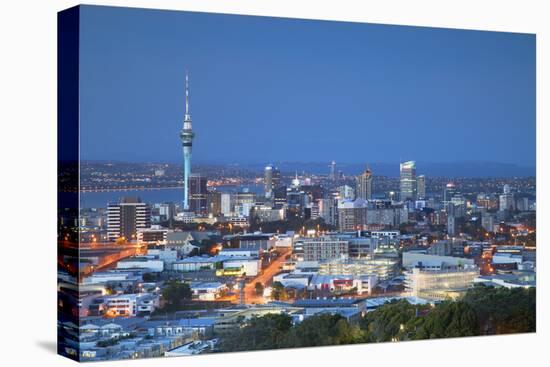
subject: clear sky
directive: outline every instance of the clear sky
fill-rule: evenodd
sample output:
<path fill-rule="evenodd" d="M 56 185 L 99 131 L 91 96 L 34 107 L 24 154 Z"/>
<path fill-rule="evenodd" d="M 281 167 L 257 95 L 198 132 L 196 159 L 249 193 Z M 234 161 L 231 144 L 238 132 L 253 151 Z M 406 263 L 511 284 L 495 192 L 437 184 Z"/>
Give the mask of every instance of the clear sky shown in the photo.
<path fill-rule="evenodd" d="M 533 166 L 535 162 L 535 39 L 534 35 L 242 16 L 84 6 L 81 15 L 81 159 L 178 162 L 183 158 L 178 133 L 182 126 L 184 110 L 184 77 L 186 67 L 190 74 L 190 101 L 194 132 L 193 161 L 200 163 L 256 163 L 278 161 L 394 162 L 411 159 L 428 162 L 491 161 Z"/>

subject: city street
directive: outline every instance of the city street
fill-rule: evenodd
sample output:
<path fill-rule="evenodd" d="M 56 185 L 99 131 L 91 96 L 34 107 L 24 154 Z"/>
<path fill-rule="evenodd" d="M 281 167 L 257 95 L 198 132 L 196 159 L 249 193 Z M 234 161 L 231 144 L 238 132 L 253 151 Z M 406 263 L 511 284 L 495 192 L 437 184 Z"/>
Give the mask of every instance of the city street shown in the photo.
<path fill-rule="evenodd" d="M 273 259 L 270 265 L 264 269 L 262 273 L 255 278 L 245 284 L 245 295 L 244 300 L 246 304 L 250 304 L 254 303 L 259 304 L 265 303 L 266 301 L 263 296 L 259 296 L 256 294 L 255 285 L 258 281 L 260 283 L 265 287 L 271 283 L 273 276 L 277 274 L 284 263 L 287 256 L 291 254 L 292 250 L 290 249 L 284 251 L 280 249 L 278 258 Z"/>

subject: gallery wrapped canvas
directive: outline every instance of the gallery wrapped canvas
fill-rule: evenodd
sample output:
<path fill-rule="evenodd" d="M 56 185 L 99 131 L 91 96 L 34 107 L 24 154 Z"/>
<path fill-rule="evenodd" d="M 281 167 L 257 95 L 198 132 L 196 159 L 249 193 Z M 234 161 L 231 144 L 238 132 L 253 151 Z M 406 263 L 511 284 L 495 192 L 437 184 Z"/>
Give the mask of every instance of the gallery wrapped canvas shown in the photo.
<path fill-rule="evenodd" d="M 391 342 L 535 332 L 536 310 L 535 35 L 511 33 L 95 6 L 78 6 L 58 13 L 58 354 L 80 361 L 98 361 L 350 344 Z"/>

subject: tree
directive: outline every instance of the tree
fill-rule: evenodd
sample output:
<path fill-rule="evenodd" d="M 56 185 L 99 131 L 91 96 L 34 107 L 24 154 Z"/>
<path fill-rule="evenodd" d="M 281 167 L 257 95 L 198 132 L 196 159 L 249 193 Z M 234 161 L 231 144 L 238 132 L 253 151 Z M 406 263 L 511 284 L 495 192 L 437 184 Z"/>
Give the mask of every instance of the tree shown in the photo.
<path fill-rule="evenodd" d="M 158 274 L 156 273 L 144 273 L 142 277 L 144 282 L 153 282 L 157 280 L 158 280 Z"/>
<path fill-rule="evenodd" d="M 463 300 L 475 310 L 478 327 L 477 333 L 481 335 L 533 332 L 536 330 L 536 288 L 515 288 L 511 289 L 490 287 L 479 285 L 468 291 Z"/>
<path fill-rule="evenodd" d="M 290 330 L 289 334 L 285 340 L 285 347 L 301 347 L 320 346 L 335 345 L 359 343 L 364 342 L 364 334 L 359 327 L 350 325 L 341 315 L 322 314 L 309 317 Z"/>
<path fill-rule="evenodd" d="M 264 295 L 263 294 L 264 290 L 264 286 L 260 282 L 256 282 L 255 285 L 255 291 L 258 296 Z"/>
<path fill-rule="evenodd" d="M 422 317 L 418 315 L 430 306 L 424 306 L 412 305 L 405 300 L 394 300 L 369 313 L 361 320 L 360 325 L 361 329 L 365 332 L 365 340 L 368 342 L 385 342 L 395 340 L 404 340 L 413 339 L 415 331 L 423 321 Z"/>
<path fill-rule="evenodd" d="M 262 317 L 255 317 L 249 320 L 244 327 L 238 328 L 229 335 L 223 338 L 220 344 L 220 350 L 224 352 L 237 351 L 257 350 L 281 348 L 285 344 L 285 340 L 289 331 L 292 326 L 292 319 L 289 315 L 283 314 L 268 314 Z"/>
<path fill-rule="evenodd" d="M 323 314 L 309 317 L 294 327 L 291 316 L 284 314 L 267 314 L 267 315 L 250 319 L 243 328 L 238 328 L 229 335 L 223 337 L 219 349 L 224 352 L 284 348 L 301 347 L 358 343 L 363 341 L 363 332 L 356 326 L 352 326 L 340 315 Z"/>
<path fill-rule="evenodd" d="M 189 285 L 186 283 L 175 281 L 171 281 L 163 288 L 162 293 L 163 299 L 165 300 L 166 304 L 165 308 L 169 310 L 176 310 L 180 308 L 185 302 L 191 299 L 192 293 Z"/>
<path fill-rule="evenodd" d="M 477 322 L 474 309 L 469 305 L 462 301 L 449 301 L 441 303 L 431 312 L 425 317 L 424 321 L 416 333 L 415 339 L 444 338 L 453 337 L 472 336 L 477 334 Z"/>
<path fill-rule="evenodd" d="M 286 300 L 287 298 L 287 294 L 284 285 L 280 282 L 273 282 L 272 286 L 272 290 L 271 297 L 276 300 Z"/>

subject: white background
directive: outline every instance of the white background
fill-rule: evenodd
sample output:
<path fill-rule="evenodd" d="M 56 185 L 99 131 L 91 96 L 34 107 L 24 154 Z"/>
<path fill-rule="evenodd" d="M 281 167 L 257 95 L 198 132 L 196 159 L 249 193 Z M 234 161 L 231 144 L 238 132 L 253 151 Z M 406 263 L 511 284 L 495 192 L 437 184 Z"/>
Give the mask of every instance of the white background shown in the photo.
<path fill-rule="evenodd" d="M 0 150 L 1 216 L 0 263 L 0 366 L 22 365 L 34 366 L 67 365 L 75 363 L 55 355 L 56 324 L 56 12 L 78 3 L 73 1 L 3 1 L 0 5 Z M 548 284 L 547 280 L 549 203 L 548 165 L 543 159 L 549 152 L 548 115 L 548 79 L 550 64 L 548 14 L 544 1 L 519 1 L 421 0 L 387 1 L 288 1 L 246 0 L 136 1 L 90 1 L 86 3 L 144 7 L 337 20 L 537 33 L 537 147 L 538 265 L 538 333 L 529 335 L 468 338 L 446 340 L 244 353 L 133 361 L 133 366 L 228 366 L 267 366 L 308 365 L 325 366 L 360 365 L 462 365 L 520 366 L 545 364 L 550 338 Z M 129 362 L 103 362 L 98 365 L 125 365 Z"/>

